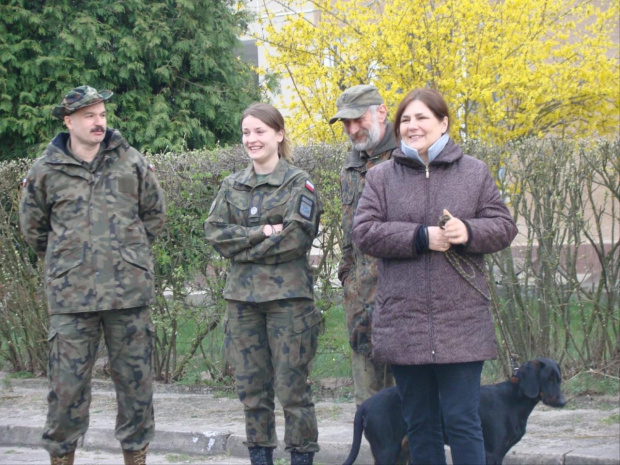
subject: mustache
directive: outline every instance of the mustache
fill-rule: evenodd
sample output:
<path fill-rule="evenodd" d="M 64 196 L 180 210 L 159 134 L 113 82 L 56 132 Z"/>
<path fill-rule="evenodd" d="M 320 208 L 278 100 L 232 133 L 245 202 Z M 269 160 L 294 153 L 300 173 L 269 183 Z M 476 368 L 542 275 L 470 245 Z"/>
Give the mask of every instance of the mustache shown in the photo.
<path fill-rule="evenodd" d="M 359 129 L 355 134 L 351 134 L 349 135 L 349 139 L 353 142 L 355 142 L 358 137 L 363 136 L 369 137 L 369 130 L 365 129 Z"/>
<path fill-rule="evenodd" d="M 94 127 L 91 130 L 91 132 L 100 131 L 105 132 L 105 127 L 99 125 Z"/>

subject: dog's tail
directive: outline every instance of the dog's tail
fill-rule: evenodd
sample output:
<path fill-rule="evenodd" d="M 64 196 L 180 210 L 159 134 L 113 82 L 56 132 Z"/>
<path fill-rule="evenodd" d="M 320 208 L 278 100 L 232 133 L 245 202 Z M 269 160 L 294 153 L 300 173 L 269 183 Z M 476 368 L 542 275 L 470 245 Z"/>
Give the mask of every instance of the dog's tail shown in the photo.
<path fill-rule="evenodd" d="M 359 453 L 360 448 L 362 440 L 362 436 L 364 428 L 364 416 L 361 410 L 361 407 L 359 407 L 356 412 L 354 420 L 353 441 L 349 455 L 343 464 L 344 465 L 353 465 Z"/>

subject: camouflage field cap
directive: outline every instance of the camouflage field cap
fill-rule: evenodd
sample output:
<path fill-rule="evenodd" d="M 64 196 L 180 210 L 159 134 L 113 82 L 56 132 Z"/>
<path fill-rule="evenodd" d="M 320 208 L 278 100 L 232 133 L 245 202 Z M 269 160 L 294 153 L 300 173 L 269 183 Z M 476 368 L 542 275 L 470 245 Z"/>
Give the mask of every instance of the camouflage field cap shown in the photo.
<path fill-rule="evenodd" d="M 337 121 L 344 119 L 356 119 L 362 116 L 371 105 L 379 105 L 384 103 L 383 99 L 379 93 L 377 87 L 370 85 L 358 85 L 350 88 L 343 92 L 337 100 L 336 105 L 338 110 L 335 116 L 329 120 L 329 125 Z"/>
<path fill-rule="evenodd" d="M 58 119 L 62 120 L 66 116 L 71 114 L 84 107 L 96 104 L 107 100 L 113 95 L 113 91 L 105 90 L 99 92 L 95 89 L 89 86 L 80 86 L 71 90 L 63 99 L 60 104 L 55 106 L 52 110 L 52 115 Z"/>

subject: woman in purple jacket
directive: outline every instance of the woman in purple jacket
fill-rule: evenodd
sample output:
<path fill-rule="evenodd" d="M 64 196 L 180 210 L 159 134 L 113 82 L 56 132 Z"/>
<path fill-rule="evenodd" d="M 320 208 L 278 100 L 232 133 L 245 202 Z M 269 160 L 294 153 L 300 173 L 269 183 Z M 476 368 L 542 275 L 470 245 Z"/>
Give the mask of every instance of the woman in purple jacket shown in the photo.
<path fill-rule="evenodd" d="M 443 97 L 433 89 L 416 89 L 409 93 L 400 104 L 396 113 L 394 127 L 401 146 L 394 151 L 392 159 L 371 169 L 366 176 L 366 185 L 354 218 L 353 240 L 364 253 L 380 258 L 378 288 L 373 323 L 373 357 L 378 362 L 391 364 L 402 401 L 403 415 L 407 423 L 412 464 L 445 464 L 442 416 L 454 464 L 485 464 L 483 439 L 478 410 L 481 373 L 484 360 L 497 358 L 497 350 L 489 291 L 484 271 L 484 254 L 497 252 L 509 246 L 518 231 L 512 217 L 505 205 L 487 166 L 481 161 L 466 155 L 449 137 L 449 112 Z"/>

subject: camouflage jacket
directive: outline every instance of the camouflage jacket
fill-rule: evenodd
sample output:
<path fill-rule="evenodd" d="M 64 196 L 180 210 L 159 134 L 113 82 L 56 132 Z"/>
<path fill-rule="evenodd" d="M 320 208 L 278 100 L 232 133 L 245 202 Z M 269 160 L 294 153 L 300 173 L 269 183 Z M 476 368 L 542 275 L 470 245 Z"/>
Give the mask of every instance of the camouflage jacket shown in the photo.
<path fill-rule="evenodd" d="M 151 167 L 142 155 L 128 144 L 118 131 L 108 129 L 104 141 L 105 147 L 96 160 L 100 161 L 92 172 L 65 150 L 69 134 L 61 132 L 47 147 L 42 157 L 33 164 L 24 182 L 20 208 L 20 226 L 26 241 L 46 263 L 45 284 L 50 314 L 100 311 L 141 306 L 151 303 L 154 295 L 153 264 L 150 245 L 163 226 L 165 214 L 163 193 Z"/>
<path fill-rule="evenodd" d="M 369 355 L 371 350 L 370 341 L 370 325 L 376 292 L 376 287 L 378 276 L 378 259 L 363 254 L 352 242 L 352 231 L 354 215 L 365 184 L 366 172 L 374 166 L 391 158 L 392 151 L 396 148 L 396 143 L 392 125 L 388 122 L 385 134 L 372 156 L 353 150 L 346 159 L 341 175 L 342 227 L 343 234 L 342 257 L 339 265 L 338 274 L 339 279 L 343 285 L 345 305 L 351 348 L 357 352 Z"/>
<path fill-rule="evenodd" d="M 225 299 L 249 302 L 263 302 L 289 298 L 313 298 L 313 276 L 308 260 L 308 254 L 315 236 L 319 218 L 316 194 L 308 174 L 281 159 L 272 173 L 264 181 L 258 182 L 252 165 L 242 171 L 230 175 L 223 181 L 204 226 L 207 239 L 221 256 L 231 259 L 231 268 L 227 278 L 224 294 Z M 262 231 L 264 224 L 280 224 L 284 225 L 281 232 L 267 237 Z"/>

